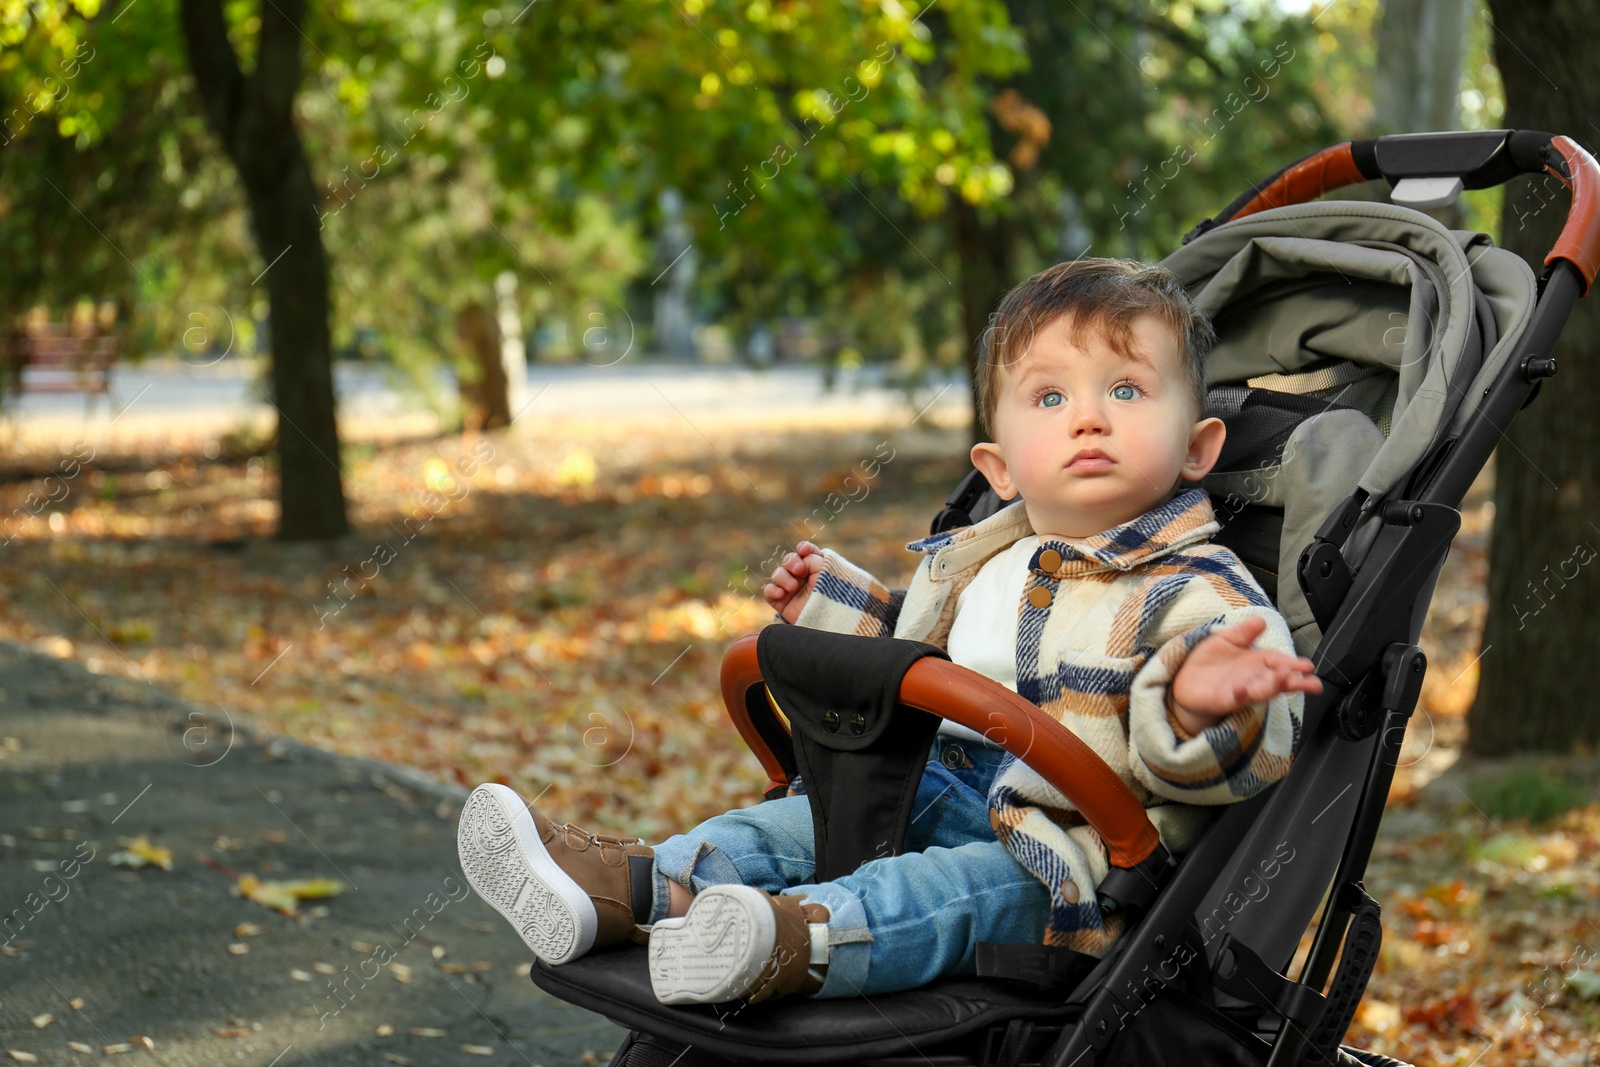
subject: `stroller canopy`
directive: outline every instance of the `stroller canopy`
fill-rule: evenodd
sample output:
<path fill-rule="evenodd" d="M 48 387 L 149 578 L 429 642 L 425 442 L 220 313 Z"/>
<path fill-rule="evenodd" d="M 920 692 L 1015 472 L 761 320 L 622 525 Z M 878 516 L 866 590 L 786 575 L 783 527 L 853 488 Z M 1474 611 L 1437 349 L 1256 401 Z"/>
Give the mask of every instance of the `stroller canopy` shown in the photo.
<path fill-rule="evenodd" d="M 1495 246 L 1486 234 L 1449 229 L 1418 210 L 1374 201 L 1322 201 L 1261 211 L 1203 233 L 1163 260 L 1215 325 L 1219 340 L 1208 362 L 1208 414 L 1228 422 L 1228 436 L 1215 469 L 1203 480 L 1222 525 L 1248 511 L 1259 534 L 1238 550 L 1286 617 L 1299 652 L 1309 656 L 1323 636 L 1294 573 L 1299 552 L 1357 487 L 1369 496 L 1342 552 L 1357 567 L 1376 534 L 1381 502 L 1405 495 L 1476 411 L 1474 402 L 1511 357 L 1536 305 L 1536 279 L 1523 258 Z"/>

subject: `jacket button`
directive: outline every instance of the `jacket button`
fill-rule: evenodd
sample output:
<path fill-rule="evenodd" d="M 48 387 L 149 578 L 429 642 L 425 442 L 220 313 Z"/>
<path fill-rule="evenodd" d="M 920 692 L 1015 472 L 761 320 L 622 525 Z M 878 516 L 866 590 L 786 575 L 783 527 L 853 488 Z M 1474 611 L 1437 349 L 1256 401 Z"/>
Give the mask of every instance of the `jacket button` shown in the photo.
<path fill-rule="evenodd" d="M 840 725 L 840 715 L 835 711 L 829 710 L 824 713 L 823 718 L 824 729 L 830 732 L 837 732 Z"/>
<path fill-rule="evenodd" d="M 1059 568 L 1063 561 L 1059 552 L 1053 549 L 1047 549 L 1039 556 L 1039 566 L 1044 570 L 1053 572 Z"/>
<path fill-rule="evenodd" d="M 1027 596 L 1029 603 L 1037 609 L 1045 609 L 1052 603 L 1053 597 L 1050 590 L 1041 586 L 1030 590 Z"/>

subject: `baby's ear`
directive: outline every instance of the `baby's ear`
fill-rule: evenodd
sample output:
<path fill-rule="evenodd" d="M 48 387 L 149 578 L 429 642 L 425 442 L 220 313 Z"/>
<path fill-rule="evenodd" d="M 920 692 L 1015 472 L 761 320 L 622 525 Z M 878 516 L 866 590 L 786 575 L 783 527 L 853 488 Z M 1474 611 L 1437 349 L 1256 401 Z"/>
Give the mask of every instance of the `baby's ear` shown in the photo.
<path fill-rule="evenodd" d="M 1010 479 L 1008 467 L 1001 448 L 996 442 L 980 442 L 972 447 L 970 455 L 972 464 L 982 473 L 990 485 L 1003 500 L 1009 500 L 1017 495 L 1017 489 Z"/>
<path fill-rule="evenodd" d="M 1226 426 L 1219 418 L 1211 417 L 1202 420 L 1194 425 L 1182 469 L 1182 479 L 1192 482 L 1200 482 L 1217 463 L 1226 435 Z"/>

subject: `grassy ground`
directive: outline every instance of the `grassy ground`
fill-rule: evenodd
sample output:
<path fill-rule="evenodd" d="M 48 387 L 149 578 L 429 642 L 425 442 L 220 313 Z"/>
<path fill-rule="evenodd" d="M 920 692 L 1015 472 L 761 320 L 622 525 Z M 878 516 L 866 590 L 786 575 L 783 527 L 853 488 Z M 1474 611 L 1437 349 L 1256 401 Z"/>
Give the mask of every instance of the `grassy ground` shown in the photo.
<path fill-rule="evenodd" d="M 266 728 L 333 750 L 402 762 L 464 785 L 495 778 L 517 788 L 563 819 L 656 837 L 757 797 L 763 778 L 724 719 L 715 680 L 726 645 L 771 620 L 758 592 L 779 554 L 802 536 L 837 549 L 892 584 L 905 584 L 916 559 L 902 547 L 920 535 L 967 466 L 961 431 L 927 417 L 911 428 L 840 420 L 827 425 L 551 421 L 488 437 L 351 447 L 347 483 L 356 534 L 334 546 L 272 543 L 275 478 L 270 462 L 171 457 L 148 471 L 99 472 L 0 485 L 0 514 L 13 516 L 0 557 L 0 637 L 244 713 Z M 1422 636 L 1431 664 L 1370 882 L 1385 905 L 1390 940 L 1356 1033 L 1393 1053 L 1436 1063 L 1588 1063 L 1596 1022 L 1594 864 L 1600 849 L 1600 810 L 1592 784 L 1549 791 L 1571 768 L 1482 768 L 1456 763 L 1473 697 L 1492 514 L 1486 475 L 1470 494 Z"/>

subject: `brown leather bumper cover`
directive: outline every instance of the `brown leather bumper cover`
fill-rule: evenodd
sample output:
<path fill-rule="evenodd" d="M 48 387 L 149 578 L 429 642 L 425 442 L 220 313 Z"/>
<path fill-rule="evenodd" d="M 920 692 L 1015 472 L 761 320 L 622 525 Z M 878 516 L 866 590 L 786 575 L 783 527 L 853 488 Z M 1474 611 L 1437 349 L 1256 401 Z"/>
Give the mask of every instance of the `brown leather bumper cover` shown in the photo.
<path fill-rule="evenodd" d="M 1161 842 L 1139 799 L 1104 761 L 1077 736 L 1016 693 L 971 669 L 930 656 L 914 662 L 901 681 L 900 702 L 971 728 L 1018 757 L 1068 798 L 1105 842 L 1112 865 L 1132 868 L 1152 855 Z M 758 635 L 749 635 L 734 642 L 723 659 L 720 691 L 733 724 L 769 774 L 769 788 L 787 784 L 787 774 L 750 719 L 746 698 L 748 689 L 763 682 L 756 653 Z"/>

